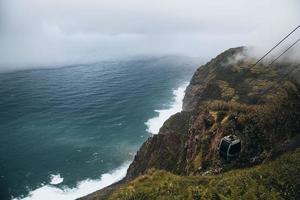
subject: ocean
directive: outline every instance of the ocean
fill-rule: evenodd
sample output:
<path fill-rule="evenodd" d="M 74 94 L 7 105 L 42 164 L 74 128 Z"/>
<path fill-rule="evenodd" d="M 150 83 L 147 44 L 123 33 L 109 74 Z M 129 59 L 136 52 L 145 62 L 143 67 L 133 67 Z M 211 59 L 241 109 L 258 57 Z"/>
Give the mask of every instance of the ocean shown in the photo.
<path fill-rule="evenodd" d="M 85 65 L 78 65 L 59 68 L 27 70 L 0 74 L 0 200 L 19 199 L 45 200 L 44 199 L 66 200 L 80 197 L 102 188 L 124 177 L 127 169 L 136 152 L 143 142 L 153 134 L 156 134 L 163 123 L 169 116 L 181 110 L 182 101 L 185 88 L 199 63 L 198 59 L 175 56 L 158 57 L 138 58 L 126 60 L 106 61 Z"/>

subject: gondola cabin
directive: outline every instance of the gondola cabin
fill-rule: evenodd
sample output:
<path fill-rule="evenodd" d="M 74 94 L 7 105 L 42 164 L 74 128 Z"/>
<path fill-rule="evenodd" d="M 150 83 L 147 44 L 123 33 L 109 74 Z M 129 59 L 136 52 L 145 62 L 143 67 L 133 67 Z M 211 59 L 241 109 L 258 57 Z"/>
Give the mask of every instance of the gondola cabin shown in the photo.
<path fill-rule="evenodd" d="M 238 157 L 239 154 L 241 150 L 241 142 L 239 138 L 237 136 L 233 135 L 229 135 L 222 138 L 219 145 L 219 152 L 220 156 L 226 159 L 227 160 L 232 159 Z"/>

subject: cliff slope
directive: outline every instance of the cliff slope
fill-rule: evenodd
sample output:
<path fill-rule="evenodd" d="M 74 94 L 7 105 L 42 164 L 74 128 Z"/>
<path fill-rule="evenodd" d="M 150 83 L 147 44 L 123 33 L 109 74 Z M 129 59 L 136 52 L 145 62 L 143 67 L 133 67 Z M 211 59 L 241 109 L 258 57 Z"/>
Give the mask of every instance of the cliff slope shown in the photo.
<path fill-rule="evenodd" d="M 183 111 L 174 115 L 167 120 L 161 128 L 158 134 L 151 137 L 145 142 L 137 153 L 127 172 L 125 179 L 120 183 L 86 197 L 86 199 L 107 199 L 113 192 L 112 199 L 160 199 L 153 197 L 155 180 L 160 176 L 167 176 L 171 184 L 194 185 L 191 189 L 185 187 L 185 190 L 197 190 L 200 196 L 207 195 L 222 197 L 226 193 L 214 193 L 218 188 L 207 189 L 217 180 L 226 183 L 226 177 L 220 176 L 212 176 L 222 173 L 230 174 L 231 171 L 241 177 L 243 172 L 236 170 L 240 168 L 249 167 L 274 160 L 284 153 L 293 151 L 300 146 L 300 101 L 299 66 L 294 63 L 281 63 L 270 66 L 259 64 L 254 67 L 250 67 L 255 60 L 249 56 L 245 48 L 240 47 L 227 50 L 206 64 L 198 68 L 187 87 L 183 103 Z M 217 149 L 221 138 L 233 132 L 233 124 L 231 120 L 237 116 L 236 130 L 235 134 L 241 139 L 242 149 L 239 158 L 233 161 L 229 162 L 220 158 Z M 157 194 L 171 195 L 167 185 L 160 188 Z M 299 171 L 285 171 L 284 166 L 280 172 L 284 176 L 297 174 L 298 179 Z M 139 187 L 144 184 L 149 184 L 149 192 L 139 194 Z M 276 188 L 276 180 L 274 186 L 274 193 L 268 194 L 284 198 Z M 267 186 L 258 184 L 253 189 L 260 193 L 260 187 L 265 190 Z M 258 179 L 253 180 L 245 176 L 244 184 L 250 184 Z M 299 152 L 292 155 L 298 163 Z M 255 168 L 246 172 L 251 174 L 260 168 Z M 185 191 L 183 195 L 191 195 L 191 192 Z M 294 197 L 299 194 L 294 193 L 288 197 Z M 181 177 L 172 174 L 182 175 L 182 183 L 180 183 Z M 125 193 L 135 195 L 126 197 Z M 207 178 L 199 178 L 200 174 Z M 120 186 L 122 189 L 114 193 Z M 188 174 L 195 177 L 187 178 Z M 236 190 L 232 184 L 231 190 Z M 299 184 L 299 178 L 295 184 Z M 292 163 L 290 167 L 295 167 Z"/>
<path fill-rule="evenodd" d="M 144 175 L 139 177 L 121 189 L 116 192 L 109 198 L 110 200 L 135 199 L 143 200 L 148 199 L 154 200 L 155 199 L 167 199 L 180 200 L 184 199 L 191 200 L 230 199 L 234 199 L 238 200 L 243 199 L 300 199 L 300 172 L 300 150 L 298 150 L 294 153 L 283 156 L 277 160 L 268 164 L 264 164 L 256 167 L 239 170 L 232 170 L 221 175 L 207 176 L 180 176 L 161 170 L 150 170 Z"/>
<path fill-rule="evenodd" d="M 261 64 L 253 68 L 249 67 L 254 60 L 247 56 L 246 50 L 241 47 L 227 50 L 196 71 L 186 91 L 183 104 L 183 111 L 173 116 L 165 122 L 158 134 L 150 138 L 142 145 L 128 171 L 126 179 L 131 180 L 151 168 L 162 169 L 178 174 L 190 175 L 195 174 L 201 174 L 209 170 L 216 173 L 229 169 L 257 164 L 277 156 L 284 142 L 291 140 L 300 133 L 300 126 L 299 83 L 287 75 L 295 65 L 287 63 L 270 67 Z M 238 116 L 236 134 L 241 138 L 243 147 L 240 157 L 233 163 L 227 163 L 218 156 L 217 149 L 220 139 L 224 136 L 232 133 L 233 125 L 231 118 Z"/>

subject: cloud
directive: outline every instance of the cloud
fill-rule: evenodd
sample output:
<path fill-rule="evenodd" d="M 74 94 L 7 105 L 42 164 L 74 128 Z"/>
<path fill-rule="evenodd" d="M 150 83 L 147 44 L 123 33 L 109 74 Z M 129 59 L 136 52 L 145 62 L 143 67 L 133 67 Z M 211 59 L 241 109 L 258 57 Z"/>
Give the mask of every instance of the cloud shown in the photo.
<path fill-rule="evenodd" d="M 118 58 L 139 55 L 181 54 L 200 57 L 207 59 L 228 48 L 236 46 L 247 45 L 258 46 L 258 54 L 269 48 L 291 30 L 299 24 L 300 14 L 300 2 L 296 0 L 256 0 L 252 1 L 216 0 L 205 1 L 201 0 L 154 0 L 148 1 L 130 0 L 7 0 L 2 0 L 0 4 L 0 71 L 39 67 L 49 67 L 98 61 L 103 59 Z M 300 30 L 294 35 L 300 37 Z M 286 43 L 292 42 L 294 38 Z"/>

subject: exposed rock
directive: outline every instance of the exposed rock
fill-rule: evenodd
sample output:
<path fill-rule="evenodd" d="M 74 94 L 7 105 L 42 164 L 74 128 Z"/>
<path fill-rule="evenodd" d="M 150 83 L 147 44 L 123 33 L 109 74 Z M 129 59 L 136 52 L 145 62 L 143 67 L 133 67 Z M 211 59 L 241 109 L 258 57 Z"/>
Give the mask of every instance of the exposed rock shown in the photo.
<path fill-rule="evenodd" d="M 151 137 L 145 142 L 137 153 L 127 172 L 125 180 L 130 180 L 146 172 L 148 169 L 153 168 L 162 169 L 174 172 L 178 172 L 180 171 L 178 163 L 178 156 L 181 155 L 183 150 L 186 139 L 185 133 L 188 132 L 189 125 L 189 121 L 191 114 L 188 112 L 182 112 L 174 115 L 164 123 L 158 134 Z"/>

